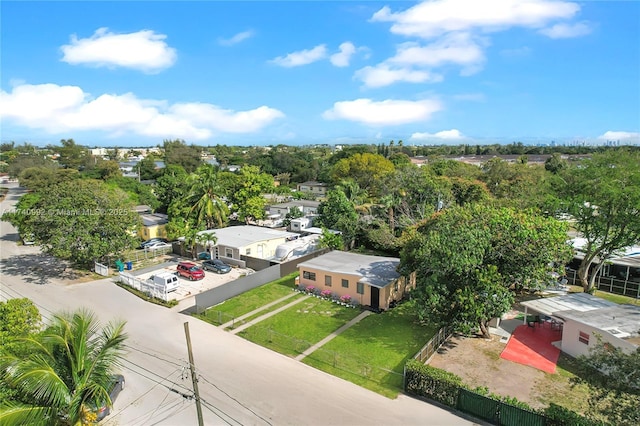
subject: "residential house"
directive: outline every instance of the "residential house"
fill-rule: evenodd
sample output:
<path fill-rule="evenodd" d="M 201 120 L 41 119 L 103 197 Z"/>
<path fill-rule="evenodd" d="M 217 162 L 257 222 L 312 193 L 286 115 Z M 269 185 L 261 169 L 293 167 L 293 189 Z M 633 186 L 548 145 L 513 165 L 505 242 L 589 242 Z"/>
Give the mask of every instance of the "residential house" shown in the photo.
<path fill-rule="evenodd" d="M 328 184 L 320 182 L 312 181 L 308 181 L 303 183 L 297 184 L 297 191 L 310 193 L 315 195 L 317 197 L 325 197 L 327 193 L 328 189 Z"/>
<path fill-rule="evenodd" d="M 279 215 L 283 218 L 295 207 L 299 209 L 305 216 L 317 214 L 318 207 L 321 202 L 310 200 L 292 200 L 287 202 L 273 205 L 269 207 L 269 216 L 274 215 Z"/>
<path fill-rule="evenodd" d="M 168 222 L 168 217 L 166 214 L 145 212 L 140 214 L 142 225 L 138 230 L 138 236 L 143 240 L 147 240 L 153 238 L 167 238 L 166 225 Z"/>
<path fill-rule="evenodd" d="M 256 226 L 244 225 L 202 231 L 198 234 L 212 233 L 216 236 L 217 240 L 214 250 L 215 257 L 224 260 L 243 260 L 247 257 L 263 259 L 273 258 L 279 245 L 283 244 L 289 239 L 299 236 L 294 233 Z"/>
<path fill-rule="evenodd" d="M 329 290 L 338 297 L 349 296 L 351 300 L 375 310 L 386 310 L 395 302 L 401 300 L 406 293 L 415 287 L 415 273 L 408 277 L 403 277 L 396 271 L 400 262 L 398 258 L 374 256 L 342 251 L 332 251 L 325 254 L 299 264 L 299 275 L 298 284 L 306 288 L 312 286 L 321 291 Z"/>
<path fill-rule="evenodd" d="M 589 350 L 597 344 L 599 336 L 606 343 L 626 351 L 635 350 L 640 344 L 640 306 L 630 305 L 621 305 L 584 293 L 573 293 L 565 295 L 520 302 L 525 308 L 525 319 L 529 309 L 549 318 L 552 322 L 560 325 L 561 334 L 558 341 L 553 343 L 564 352 L 574 357 L 589 354 Z"/>

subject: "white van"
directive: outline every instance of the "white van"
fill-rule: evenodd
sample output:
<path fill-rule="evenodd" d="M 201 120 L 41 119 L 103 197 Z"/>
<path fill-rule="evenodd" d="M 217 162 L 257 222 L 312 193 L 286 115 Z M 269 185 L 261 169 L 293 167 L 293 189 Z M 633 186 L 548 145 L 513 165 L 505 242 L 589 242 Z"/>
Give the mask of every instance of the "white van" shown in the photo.
<path fill-rule="evenodd" d="M 162 272 L 152 276 L 148 280 L 156 284 L 164 286 L 167 292 L 171 292 L 177 290 L 179 285 L 178 277 L 174 273 L 168 272 Z"/>

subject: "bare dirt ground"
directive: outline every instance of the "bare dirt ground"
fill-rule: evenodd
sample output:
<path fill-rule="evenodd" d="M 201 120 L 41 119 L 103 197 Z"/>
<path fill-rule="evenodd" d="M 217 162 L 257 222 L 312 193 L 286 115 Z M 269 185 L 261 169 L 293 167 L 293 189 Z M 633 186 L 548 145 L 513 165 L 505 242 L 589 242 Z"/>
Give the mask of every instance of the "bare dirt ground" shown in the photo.
<path fill-rule="evenodd" d="M 442 369 L 458 375 L 470 387 L 487 387 L 491 393 L 502 396 L 514 397 L 534 408 L 545 408 L 552 402 L 580 412 L 586 408 L 584 401 L 587 388 L 581 387 L 572 387 L 570 380 L 573 375 L 571 358 L 563 354 L 559 357 L 557 373 L 549 374 L 537 369 L 500 358 L 500 354 L 506 345 L 506 340 L 494 334 L 490 340 L 477 337 L 455 336 L 448 340 L 433 357 L 429 364 L 434 367 Z M 520 320 L 511 319 L 502 323 L 509 322 L 511 328 L 523 323 Z"/>

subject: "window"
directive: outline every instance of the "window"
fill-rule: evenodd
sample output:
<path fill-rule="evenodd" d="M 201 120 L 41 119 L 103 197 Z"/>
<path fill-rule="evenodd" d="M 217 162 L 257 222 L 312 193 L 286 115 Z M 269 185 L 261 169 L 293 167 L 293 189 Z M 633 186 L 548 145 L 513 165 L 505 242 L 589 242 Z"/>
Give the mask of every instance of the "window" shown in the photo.
<path fill-rule="evenodd" d="M 360 282 L 358 282 L 357 285 L 357 293 L 360 294 L 364 294 L 364 284 Z"/>
<path fill-rule="evenodd" d="M 349 281 L 346 279 L 342 279 L 342 287 L 347 288 L 349 288 Z"/>
<path fill-rule="evenodd" d="M 316 273 L 313 272 L 303 271 L 303 278 L 306 279 L 313 281 L 317 280 L 316 279 Z"/>
<path fill-rule="evenodd" d="M 233 250 L 230 248 L 225 248 L 225 257 L 229 258 L 233 258 Z"/>
<path fill-rule="evenodd" d="M 579 339 L 578 337 L 579 342 L 589 345 L 589 334 L 584 332 L 579 332 Z"/>
<path fill-rule="evenodd" d="M 395 281 L 394 286 L 394 291 L 398 291 L 399 285 L 398 286 L 398 281 Z"/>
<path fill-rule="evenodd" d="M 249 255 L 251 254 L 251 250 L 252 249 L 248 248 L 246 249 L 246 253 L 244 254 Z"/>
<path fill-rule="evenodd" d="M 325 286 L 329 286 L 328 287 L 332 286 L 332 277 L 328 275 L 325 275 Z"/>

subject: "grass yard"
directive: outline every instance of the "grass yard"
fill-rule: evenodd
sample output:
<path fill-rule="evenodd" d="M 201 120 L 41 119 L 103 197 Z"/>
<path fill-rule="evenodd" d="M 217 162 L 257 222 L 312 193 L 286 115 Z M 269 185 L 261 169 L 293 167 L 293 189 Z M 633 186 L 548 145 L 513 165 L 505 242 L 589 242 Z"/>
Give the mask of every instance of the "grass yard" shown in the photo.
<path fill-rule="evenodd" d="M 230 326 L 226 327 L 225 330 L 232 330 L 243 325 L 244 324 L 249 322 L 252 320 L 265 314 L 276 310 L 286 305 L 291 303 L 300 298 L 305 297 L 305 295 L 301 294 L 297 294 L 292 297 L 286 299 L 254 314 L 235 322 L 235 323 Z"/>
<path fill-rule="evenodd" d="M 359 314 L 360 310 L 339 305 L 323 299 L 308 296 L 304 296 L 306 300 L 280 313 L 242 331 L 239 335 L 255 343 L 286 355 L 295 356 L 303 352 L 309 347 L 321 340 Z"/>
<path fill-rule="evenodd" d="M 294 287 L 294 281 L 298 273 L 296 272 L 280 279 L 253 289 L 208 309 L 202 314 L 196 315 L 197 317 L 214 325 L 219 325 L 250 312 L 258 308 L 283 297 L 292 294 Z M 289 302 L 294 300 L 292 297 Z M 266 313 L 266 310 L 261 313 Z"/>
<path fill-rule="evenodd" d="M 419 325 L 407 304 L 402 304 L 384 313 L 370 315 L 307 357 L 302 362 L 391 398 L 395 398 L 402 389 L 403 381 L 402 375 L 405 362 L 415 355 L 420 349 L 435 333 L 435 329 Z"/>

